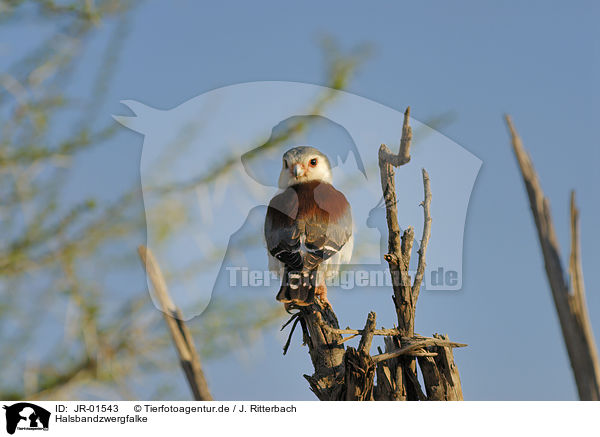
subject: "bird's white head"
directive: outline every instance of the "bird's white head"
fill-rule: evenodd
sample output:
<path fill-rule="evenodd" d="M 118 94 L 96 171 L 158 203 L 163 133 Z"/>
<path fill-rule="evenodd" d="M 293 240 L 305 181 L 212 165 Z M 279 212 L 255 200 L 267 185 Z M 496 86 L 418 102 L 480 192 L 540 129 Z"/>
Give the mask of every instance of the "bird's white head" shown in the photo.
<path fill-rule="evenodd" d="M 300 146 L 288 150 L 283 156 L 283 161 L 278 186 L 283 189 L 299 183 L 317 180 L 328 183 L 332 183 L 332 176 L 330 163 L 328 159 L 325 155 L 315 148 L 307 146 Z"/>

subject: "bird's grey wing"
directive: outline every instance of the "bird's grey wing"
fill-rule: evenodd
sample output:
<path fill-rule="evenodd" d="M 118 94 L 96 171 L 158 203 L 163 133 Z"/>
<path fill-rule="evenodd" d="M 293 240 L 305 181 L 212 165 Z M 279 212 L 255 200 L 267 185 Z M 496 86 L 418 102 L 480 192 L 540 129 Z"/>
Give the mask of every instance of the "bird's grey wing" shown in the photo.
<path fill-rule="evenodd" d="M 306 237 L 305 244 L 307 253 L 304 259 L 304 266 L 310 270 L 314 269 L 321 263 L 340 251 L 350 238 L 352 234 L 352 222 L 351 207 L 343 194 L 328 184 L 320 184 L 314 191 L 314 200 L 317 205 L 317 213 L 307 218 L 304 225 Z"/>
<path fill-rule="evenodd" d="M 303 266 L 303 261 L 301 251 L 300 230 L 296 218 L 298 210 L 298 197 L 293 189 L 288 189 L 274 197 L 271 201 L 267 210 L 264 229 L 267 248 L 270 254 L 277 259 L 293 270 L 301 270 Z"/>

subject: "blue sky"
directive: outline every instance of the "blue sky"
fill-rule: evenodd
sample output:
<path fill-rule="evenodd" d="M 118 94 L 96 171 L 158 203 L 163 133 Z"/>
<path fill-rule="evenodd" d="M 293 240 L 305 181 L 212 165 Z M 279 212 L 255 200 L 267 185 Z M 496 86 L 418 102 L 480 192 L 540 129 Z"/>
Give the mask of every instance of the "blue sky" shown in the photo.
<path fill-rule="evenodd" d="M 109 123 L 111 114 L 128 113 L 118 101 L 131 98 L 161 109 L 171 108 L 209 90 L 236 83 L 259 80 L 282 80 L 324 84 L 324 59 L 318 43 L 321 35 L 333 36 L 344 49 L 368 42 L 374 54 L 363 64 L 347 90 L 401 111 L 410 104 L 413 118 L 423 121 L 451 112 L 453 120 L 437 129 L 484 161 L 471 198 L 465 230 L 462 291 L 452 292 L 426 292 L 420 297 L 417 315 L 417 331 L 426 335 L 441 331 L 470 346 L 455 352 L 466 400 L 576 399 L 576 393 L 547 282 L 530 212 L 502 117 L 504 113 L 510 113 L 534 161 L 552 209 L 564 256 L 568 247 L 568 195 L 575 188 L 581 213 L 582 255 L 588 303 L 597 340 L 600 336 L 600 280 L 594 269 L 600 262 L 600 244 L 598 188 L 600 176 L 596 170 L 600 157 L 598 149 L 598 6 L 591 1 L 565 2 L 530 1 L 480 2 L 327 2 L 308 1 L 293 5 L 280 2 L 224 2 L 213 4 L 182 0 L 174 2 L 144 1 L 131 15 L 131 24 L 103 110 L 102 120 Z M 282 339 L 275 325 L 249 350 L 206 363 L 207 376 L 216 399 L 314 399 L 301 373 L 311 373 L 307 350 L 295 342 L 286 358 L 281 356 Z M 139 177 L 139 162 L 143 137 L 125 129 L 113 142 L 90 153 L 79 162 L 74 181 L 107 198 L 117 197 L 122 187 Z M 391 322 L 388 293 L 350 293 L 331 297 L 342 325 L 361 326 L 370 308 Z M 92 43 L 71 92 L 77 96 L 96 67 L 106 40 L 104 31 Z M 9 29 L 6 35 L 23 37 L 3 40 L 10 57 L 44 35 L 44 29 Z M 144 280 L 139 271 L 128 279 L 138 285 Z"/>

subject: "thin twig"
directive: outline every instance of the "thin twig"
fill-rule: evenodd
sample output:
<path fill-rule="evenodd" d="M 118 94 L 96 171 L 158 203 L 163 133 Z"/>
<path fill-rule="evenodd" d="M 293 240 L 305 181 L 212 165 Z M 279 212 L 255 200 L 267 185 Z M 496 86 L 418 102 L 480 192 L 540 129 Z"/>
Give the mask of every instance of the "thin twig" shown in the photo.
<path fill-rule="evenodd" d="M 418 265 L 412 289 L 413 298 L 416 303 L 419 294 L 426 266 L 426 253 L 431 231 L 431 220 L 432 222 L 430 211 L 431 197 L 430 180 L 427 172 L 423 167 L 422 172 L 424 191 L 424 200 L 421 205 L 423 206 L 424 222 L 421 243 L 418 252 Z"/>
<path fill-rule="evenodd" d="M 347 337 L 346 337 L 341 340 L 340 340 L 338 344 L 341 344 L 354 338 L 358 336 L 360 334 L 354 334 Z"/>
<path fill-rule="evenodd" d="M 467 344 L 458 343 L 445 340 L 438 339 L 432 338 L 427 338 L 427 339 L 416 342 L 402 348 L 396 350 L 381 354 L 376 355 L 372 357 L 372 358 L 375 363 L 397 357 L 403 355 L 412 355 L 411 352 L 415 351 L 415 350 L 430 346 L 437 346 L 458 348 L 459 347 L 466 347 Z"/>
<path fill-rule="evenodd" d="M 332 333 L 339 334 L 346 334 L 363 335 L 365 329 L 359 329 L 361 330 L 347 328 L 343 329 L 337 329 L 327 325 L 325 325 L 322 327 Z M 373 335 L 394 336 L 399 335 L 400 331 L 396 328 L 391 329 L 373 329 Z"/>

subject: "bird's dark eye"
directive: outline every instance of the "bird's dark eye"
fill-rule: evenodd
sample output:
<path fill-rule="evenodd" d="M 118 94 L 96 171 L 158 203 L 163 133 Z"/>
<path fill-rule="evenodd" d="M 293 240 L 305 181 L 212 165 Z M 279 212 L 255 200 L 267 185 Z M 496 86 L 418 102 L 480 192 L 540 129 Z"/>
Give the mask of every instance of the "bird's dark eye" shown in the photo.
<path fill-rule="evenodd" d="M 318 159 L 314 158 L 310 160 L 310 165 L 312 166 L 316 166 L 317 164 L 317 160 Z"/>

